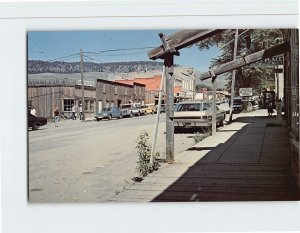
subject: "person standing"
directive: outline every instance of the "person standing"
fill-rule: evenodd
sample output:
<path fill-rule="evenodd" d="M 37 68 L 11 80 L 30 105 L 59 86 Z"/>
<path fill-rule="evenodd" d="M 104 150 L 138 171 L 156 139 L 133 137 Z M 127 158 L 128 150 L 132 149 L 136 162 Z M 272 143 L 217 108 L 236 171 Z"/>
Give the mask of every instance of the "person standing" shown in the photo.
<path fill-rule="evenodd" d="M 82 120 L 83 116 L 82 111 L 82 104 L 80 104 L 79 111 L 80 120 Z"/>
<path fill-rule="evenodd" d="M 34 107 L 32 105 L 31 109 L 30 114 L 34 116 L 36 116 L 36 111 Z"/>
<path fill-rule="evenodd" d="M 55 123 L 55 127 L 58 127 L 59 117 L 59 111 L 57 106 L 54 111 L 54 117 Z"/>
<path fill-rule="evenodd" d="M 72 107 L 72 117 L 71 115 L 72 120 L 76 120 L 76 108 L 74 104 Z"/>

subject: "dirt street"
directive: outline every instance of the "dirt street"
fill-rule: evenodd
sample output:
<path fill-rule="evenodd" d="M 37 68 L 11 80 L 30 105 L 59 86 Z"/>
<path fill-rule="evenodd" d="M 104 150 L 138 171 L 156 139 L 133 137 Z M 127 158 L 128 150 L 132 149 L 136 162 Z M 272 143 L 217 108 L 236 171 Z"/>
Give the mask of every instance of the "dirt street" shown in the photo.
<path fill-rule="evenodd" d="M 29 147 L 28 164 L 29 162 L 29 202 L 36 202 L 104 202 L 117 192 L 120 192 L 127 184 L 134 182 L 130 179 L 136 176 L 135 168 L 138 157 L 136 147 L 139 134 L 144 130 L 150 134 L 150 141 L 152 141 L 155 119 L 153 115 L 108 121 L 104 120 L 99 122 L 92 121 L 84 122 L 69 120 L 64 120 L 60 122 L 59 127 L 55 128 L 53 123 L 49 123 L 37 131 L 29 131 L 28 141 Z M 175 134 L 175 155 L 187 149 L 194 144 L 193 134 Z M 157 149 L 164 157 L 165 149 L 165 115 L 162 114 L 160 121 L 157 143 Z"/>

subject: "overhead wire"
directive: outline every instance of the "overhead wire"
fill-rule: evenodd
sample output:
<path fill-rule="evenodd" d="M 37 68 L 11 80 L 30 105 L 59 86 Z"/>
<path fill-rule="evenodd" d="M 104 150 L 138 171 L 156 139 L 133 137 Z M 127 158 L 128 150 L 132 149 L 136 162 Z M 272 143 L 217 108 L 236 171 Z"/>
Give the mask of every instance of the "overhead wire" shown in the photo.
<path fill-rule="evenodd" d="M 48 60 L 48 62 L 51 62 L 64 59 L 65 58 L 76 56 L 80 55 L 80 53 L 74 53 L 76 54 L 72 54 L 67 56 L 61 57 L 54 59 Z"/>
<path fill-rule="evenodd" d="M 90 59 L 91 60 L 95 60 L 94 58 L 88 57 L 91 56 L 117 56 L 128 55 L 132 55 L 143 54 L 141 53 L 121 54 L 105 55 L 101 54 L 103 53 L 115 52 L 120 51 L 124 51 L 141 50 L 154 48 L 156 47 L 152 47 L 148 46 L 146 47 L 141 47 L 127 48 L 111 49 L 100 51 L 93 52 L 91 51 L 83 51 L 83 56 Z M 66 60 L 65 58 L 75 57 L 76 56 L 80 55 L 80 53 L 76 53 L 69 55 L 53 59 L 49 60 L 45 60 L 49 62 L 58 61 L 62 61 Z M 89 54 L 89 55 L 89 56 L 86 55 L 84 54 Z M 67 60 L 69 60 L 68 58 Z"/>
<path fill-rule="evenodd" d="M 234 41 L 234 39 L 231 40 L 222 46 L 218 47 L 220 48 L 223 48 Z M 245 33 L 246 32 L 250 30 L 251 29 L 248 29 L 244 31 L 238 35 L 238 37 Z"/>

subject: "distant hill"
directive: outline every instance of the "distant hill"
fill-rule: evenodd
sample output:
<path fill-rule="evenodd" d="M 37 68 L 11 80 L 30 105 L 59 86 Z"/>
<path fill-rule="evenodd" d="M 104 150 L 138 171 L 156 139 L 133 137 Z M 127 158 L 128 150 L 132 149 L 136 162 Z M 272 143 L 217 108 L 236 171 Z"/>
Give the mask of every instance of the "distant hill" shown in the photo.
<path fill-rule="evenodd" d="M 146 72 L 151 70 L 155 70 L 159 69 L 163 66 L 163 62 L 143 61 L 134 61 L 130 62 L 118 62 L 102 63 L 84 62 L 84 72 L 95 72 L 116 73 L 139 72 L 145 71 Z M 66 62 L 56 61 L 52 62 L 36 60 L 28 60 L 28 74 L 49 73 L 66 73 L 64 74 L 73 73 L 80 73 L 80 62 Z"/>
<path fill-rule="evenodd" d="M 144 61 L 134 61 L 130 62 L 123 62 L 101 63 L 84 62 L 84 77 L 88 80 L 95 80 L 99 78 L 101 79 L 113 81 L 117 79 L 129 79 L 137 77 L 152 77 L 157 75 L 161 75 L 163 63 L 162 62 Z M 60 78 L 79 80 L 80 78 L 80 62 L 59 62 L 61 61 L 52 62 L 32 60 L 28 60 L 28 79 L 34 81 L 39 80 L 42 82 L 45 80 Z M 177 78 L 186 78 L 188 67 L 177 65 L 175 65 L 174 74 Z M 194 69 L 196 80 L 196 85 L 213 86 L 210 79 L 203 81 L 197 78 L 201 75 L 201 71 Z M 224 76 L 220 75 L 217 79 L 217 88 L 224 88 L 228 82 Z"/>

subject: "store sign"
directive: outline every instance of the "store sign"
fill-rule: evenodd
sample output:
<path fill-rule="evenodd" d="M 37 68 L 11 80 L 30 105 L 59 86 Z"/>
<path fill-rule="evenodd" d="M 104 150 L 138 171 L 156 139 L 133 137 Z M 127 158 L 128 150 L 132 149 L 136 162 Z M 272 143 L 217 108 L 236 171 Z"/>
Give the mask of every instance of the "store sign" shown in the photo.
<path fill-rule="evenodd" d="M 252 96 L 252 88 L 240 88 L 239 91 L 240 96 Z"/>
<path fill-rule="evenodd" d="M 95 82 L 90 80 L 84 80 L 84 86 L 94 86 L 95 84 Z M 81 80 L 77 80 L 77 85 L 81 85 Z"/>
<path fill-rule="evenodd" d="M 283 65 L 284 58 L 283 54 L 279 54 L 281 55 L 278 55 L 268 58 L 265 59 L 251 64 L 249 65 L 250 67 L 263 66 L 272 66 Z"/>

